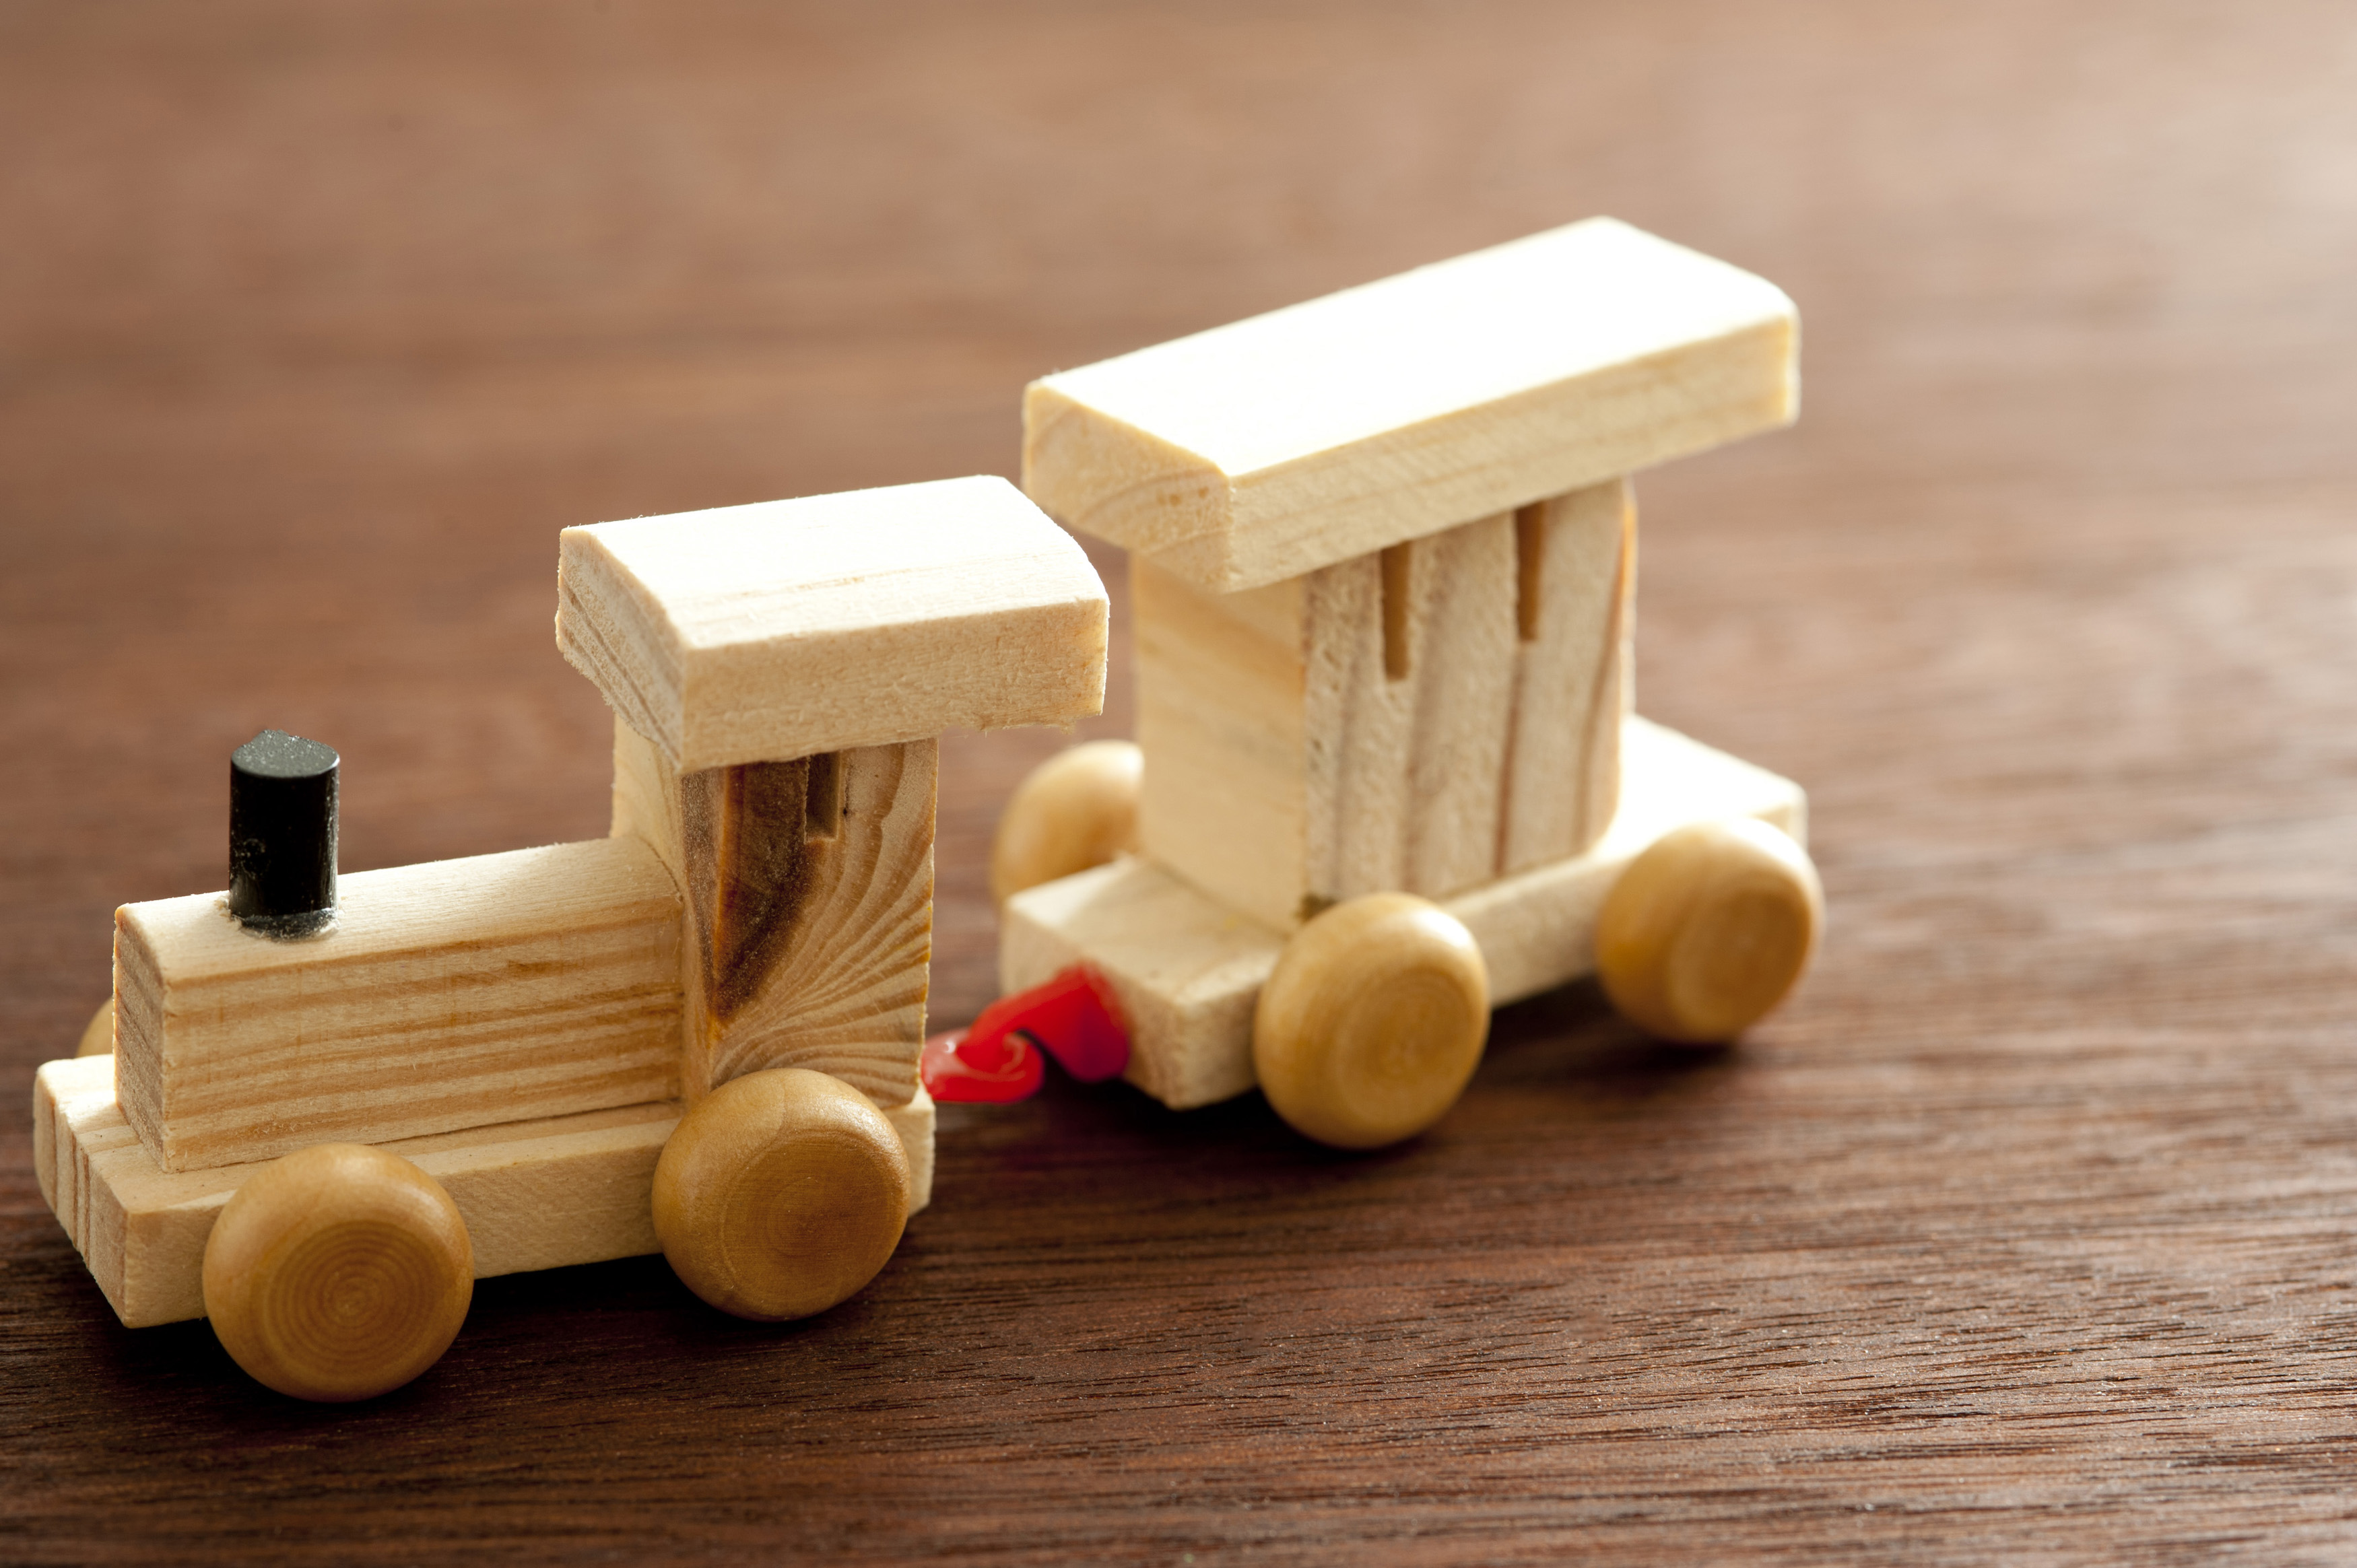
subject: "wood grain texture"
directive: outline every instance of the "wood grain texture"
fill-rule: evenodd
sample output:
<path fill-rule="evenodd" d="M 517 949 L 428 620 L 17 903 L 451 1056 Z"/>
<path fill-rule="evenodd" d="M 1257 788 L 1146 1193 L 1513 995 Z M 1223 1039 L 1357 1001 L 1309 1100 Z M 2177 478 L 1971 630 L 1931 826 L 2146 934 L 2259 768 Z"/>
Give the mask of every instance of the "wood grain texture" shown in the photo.
<path fill-rule="evenodd" d="M 224 1348 L 257 1382 L 296 1398 L 334 1403 L 371 1399 L 411 1381 L 440 1358 L 463 1325 L 472 1294 L 473 1259 L 463 1216 L 442 1186 L 414 1165 L 373 1145 L 328 1143 L 264 1165 L 225 1202 L 207 1238 L 203 1271 L 205 1312 Z"/>
<path fill-rule="evenodd" d="M 320 1141 L 377 1142 L 675 1097 L 679 1091 L 680 897 L 659 858 L 639 841 L 606 839 L 357 874 L 341 879 L 337 924 L 318 938 L 280 942 L 244 932 L 228 914 L 225 895 L 206 895 L 125 906 L 116 912 L 116 1041 L 124 1112 L 163 1169 L 179 1171 L 264 1161 Z"/>
<path fill-rule="evenodd" d="M 1069 723 L 1102 710 L 1107 598 L 1082 551 L 1003 479 L 984 476 L 566 529 L 561 543 L 557 647 L 682 773 L 934 737 L 949 728 Z"/>
<path fill-rule="evenodd" d="M 106 1303 L 126 1327 L 145 1327 L 203 1316 L 202 1262 L 212 1223 L 230 1197 L 262 1165 L 221 1166 L 176 1174 L 164 1172 L 147 1156 L 116 1101 L 111 1057 L 53 1060 L 36 1075 L 31 1120 L 37 1187 Z M 678 1101 L 662 1101 L 397 1141 L 382 1145 L 443 1183 L 468 1223 L 476 1278 L 544 1270 L 656 1252 L 649 1197 L 658 1157 L 682 1112 Z M 910 1170 L 909 1213 L 930 1204 L 935 1164 L 933 1103 L 920 1090 L 913 1101 L 881 1112 L 901 1142 Z"/>
<path fill-rule="evenodd" d="M 1267 585 L 1791 422 L 1797 411 L 1796 320 L 1792 301 L 1767 281 L 1613 220 L 1598 217 L 1038 381 L 1025 393 L 1024 489 L 1053 515 L 1215 592 Z"/>
<path fill-rule="evenodd" d="M 681 1088 L 691 1103 L 743 1072 L 797 1066 L 834 1074 L 887 1107 L 906 1103 L 916 1091 L 930 971 L 938 744 L 930 740 L 680 775 L 618 715 L 614 728 L 613 831 L 619 839 L 651 843 L 686 893 L 690 938 L 682 944 Z"/>
<path fill-rule="evenodd" d="M 1269 1104 L 1296 1132 L 1334 1147 L 1365 1151 L 1394 1144 L 1427 1130 L 1455 1104 L 1478 1065 L 1490 1026 L 1491 1003 L 1479 946 L 1463 926 L 1434 904 L 1405 893 L 1379 893 L 1347 901 L 1311 919 L 1288 941 L 1256 998 L 1251 1044 L 1254 1077 Z"/>
<path fill-rule="evenodd" d="M 1318 813 L 1311 821 L 1312 908 L 1376 891 L 1403 890 L 1437 898 L 1495 878 L 1516 652 L 1516 538 L 1512 515 L 1502 514 L 1391 547 L 1378 555 L 1318 573 L 1310 579 L 1304 725 L 1313 753 L 1330 749 L 1336 758 L 1325 835 Z"/>
<path fill-rule="evenodd" d="M 1252 1090 L 1254 1001 L 1279 960 L 1291 929 L 1260 923 L 1146 858 L 1125 859 L 1017 895 L 1001 909 L 1000 987 L 1006 993 L 1040 983 L 1074 962 L 1091 962 L 1103 973 L 1122 1003 L 1134 1044 L 1126 1079 L 1173 1110 L 1192 1110 Z M 1621 871 L 1644 849 L 1674 827 L 1723 817 L 1755 816 L 1806 842 L 1806 796 L 1793 782 L 1632 715 L 1621 742 L 1628 788 L 1612 826 L 1587 854 L 1484 885 L 1442 903 L 1470 929 L 1481 950 L 1494 1005 L 1517 1002 L 1592 972 L 1595 917 Z"/>
<path fill-rule="evenodd" d="M 1616 484 L 1475 521 L 1257 589 L 1214 595 L 1133 557 L 1139 741 L 1153 759 L 1140 792 L 1141 852 L 1263 923 L 1287 928 L 1339 900 L 1391 889 L 1438 899 L 1587 848 L 1602 832 L 1618 794 L 1620 727 L 1628 712 L 1628 607 L 1634 537 Z"/>
<path fill-rule="evenodd" d="M 197 1323 L 124 1332 L 37 1193 L 22 1109 L 0 1121 L 0 1558 L 39 1563 L 862 1562 L 2332 1563 L 2349 1555 L 2357 1145 L 2352 779 L 2357 779 L 2357 473 L 2347 6 L 2326 0 L 1895 6 L 1871 0 L 1503 0 L 1469 8 L 1308 0 L 1266 6 L 609 5 L 20 0 L 0 10 L 0 1107 L 20 1106 L 104 996 L 113 908 L 221 885 L 225 751 L 267 725 L 338 746 L 348 871 L 604 833 L 612 718 L 549 645 L 554 537 L 564 525 L 1013 467 L 1028 381 L 1601 211 L 1772 278 L 1806 318 L 1807 410 L 1797 426 L 1642 476 L 1642 711 L 1807 785 L 1829 918 L 1821 961 L 1794 999 L 1735 1053 L 1655 1050 L 1581 984 L 1502 1010 L 1468 1095 L 1435 1133 L 1372 1158 L 1310 1149 L 1253 1099 L 1179 1116 L 1115 1085 L 941 1114 L 941 1195 L 860 1298 L 784 1332 L 715 1316 L 651 1258 L 479 1281 L 466 1330 L 433 1371 L 364 1412 L 296 1410 L 250 1385 Z M 1067 738 L 1044 729 L 943 738 L 932 1015 L 959 1024 L 996 994 L 986 846 L 1006 793 Z M 1118 665 L 1086 737 L 1127 736 L 1130 680 Z M 1126 643 L 1121 555 L 1090 542 Z"/>
<path fill-rule="evenodd" d="M 1631 487 L 1622 478 L 1523 508 L 1516 515 L 1518 575 L 1517 628 L 1495 874 L 1506 875 L 1586 851 L 1605 832 L 1617 808 L 1620 785 L 1620 742 L 1624 720 L 1633 710 L 1633 618 L 1637 533 Z"/>
<path fill-rule="evenodd" d="M 656 1250 L 646 1202 L 656 1158 L 679 1112 L 669 1101 L 390 1142 L 382 1145 L 439 1180 L 467 1219 L 477 1277 L 634 1255 Z M 204 1316 L 201 1273 L 206 1240 L 223 1204 L 262 1165 L 217 1166 L 178 1173 L 164 1172 L 148 1157 L 116 1101 L 106 1057 L 48 1063 L 36 1082 L 35 1121 L 48 1123 L 43 1187 L 101 1291 L 124 1326 L 137 1327 Z"/>
<path fill-rule="evenodd" d="M 890 1124 L 861 1093 L 828 1075 L 801 1069 L 778 1069 L 735 1078 L 684 1113 L 657 1164 L 651 1194 L 652 1222 L 665 1257 L 683 1282 L 714 1307 L 748 1320 L 779 1321 L 813 1316 L 842 1303 L 866 1286 L 888 1262 L 903 1235 L 912 1194 L 909 1162 Z"/>

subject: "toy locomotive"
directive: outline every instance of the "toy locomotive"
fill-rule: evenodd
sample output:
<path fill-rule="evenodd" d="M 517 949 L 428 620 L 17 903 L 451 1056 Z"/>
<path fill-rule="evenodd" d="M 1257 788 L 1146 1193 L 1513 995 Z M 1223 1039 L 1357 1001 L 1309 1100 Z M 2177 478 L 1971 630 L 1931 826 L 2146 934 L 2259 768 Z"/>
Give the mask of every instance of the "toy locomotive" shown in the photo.
<path fill-rule="evenodd" d="M 331 775 L 324 748 L 266 733 L 234 763 L 232 890 L 119 909 L 108 1054 L 48 1063 L 36 1079 L 36 1160 L 42 1189 L 120 1317 L 135 1326 L 207 1315 L 239 1363 L 269 1386 L 308 1399 L 360 1399 L 399 1385 L 436 1359 L 463 1319 L 472 1278 L 663 1251 L 691 1289 L 728 1312 L 773 1320 L 824 1310 L 872 1279 L 931 1189 L 933 1106 L 918 1081 L 930 958 L 938 734 L 952 727 L 1065 723 L 1101 709 L 1108 601 L 1081 548 L 1004 480 L 985 477 L 570 529 L 561 538 L 557 644 L 616 709 L 613 833 L 607 839 L 334 877 L 331 825 L 269 797 Z M 261 818 L 295 842 L 256 841 Z"/>

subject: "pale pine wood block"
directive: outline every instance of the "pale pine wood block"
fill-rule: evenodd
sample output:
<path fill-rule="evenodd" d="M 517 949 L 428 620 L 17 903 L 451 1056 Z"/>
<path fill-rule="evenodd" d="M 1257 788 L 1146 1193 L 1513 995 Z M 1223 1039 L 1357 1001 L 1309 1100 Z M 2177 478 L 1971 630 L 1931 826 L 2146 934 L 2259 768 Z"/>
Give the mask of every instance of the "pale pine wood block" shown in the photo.
<path fill-rule="evenodd" d="M 126 906 L 116 911 L 115 1027 L 124 1112 L 160 1165 L 174 1172 L 261 1160 L 322 1141 L 377 1142 L 674 1097 L 679 1093 L 680 898 L 661 859 L 639 841 L 608 839 L 356 874 L 341 878 L 337 925 L 317 938 L 281 942 L 242 930 L 215 894 Z"/>
<path fill-rule="evenodd" d="M 1305 704 L 1308 579 L 1297 579 L 1233 595 L 1211 595 L 1132 557 L 1132 617 L 1135 650 L 1136 736 L 1147 760 L 1141 782 L 1137 833 L 1144 853 L 1274 926 L 1291 922 L 1312 886 L 1310 817 L 1330 804 L 1339 757 L 1330 746 L 1311 744 Z"/>
<path fill-rule="evenodd" d="M 1002 478 L 979 477 L 571 528 L 561 533 L 557 645 L 597 687 L 612 707 L 681 773 L 933 737 L 952 728 L 1066 723 L 1101 711 L 1107 628 L 1105 591 L 1079 545 Z"/>
<path fill-rule="evenodd" d="M 930 1095 L 920 1086 L 908 1102 L 899 1105 L 879 1105 L 879 1109 L 899 1137 L 909 1158 L 911 1177 L 909 1209 L 911 1215 L 929 1205 L 933 1187 L 935 1165 L 936 1107 Z"/>
<path fill-rule="evenodd" d="M 682 1089 L 691 1103 L 737 1076 L 770 1068 L 805 1067 L 840 1078 L 884 1107 L 904 1104 L 917 1092 L 930 972 L 938 741 L 930 739 L 779 762 L 750 764 L 683 775 L 617 716 L 612 832 L 648 843 L 686 893 L 689 937 L 680 947 Z"/>
<path fill-rule="evenodd" d="M 655 1163 L 681 1113 L 679 1102 L 667 1101 L 387 1143 L 382 1147 L 419 1165 L 446 1187 L 467 1220 L 478 1278 L 656 1252 L 650 1202 Z M 123 1116 L 114 1093 L 114 1058 L 97 1057 L 50 1061 L 37 1072 L 34 1100 L 36 1175 L 42 1193 L 124 1324 L 138 1327 L 204 1316 L 201 1278 L 204 1246 L 222 1206 L 260 1164 L 167 1174 L 155 1165 Z M 932 1101 L 921 1093 L 912 1102 L 883 1112 L 908 1152 L 912 1174 L 911 1213 L 930 1201 L 934 1164 Z"/>
<path fill-rule="evenodd" d="M 656 1250 L 647 1202 L 655 1161 L 678 1113 L 677 1102 L 668 1101 L 384 1143 L 444 1184 L 468 1221 L 478 1277 L 633 1255 Z M 42 1165 L 44 1192 L 108 1300 L 126 1326 L 139 1326 L 204 1316 L 200 1273 L 205 1242 L 222 1205 L 260 1162 L 173 1173 L 158 1169 L 123 1115 L 112 1085 L 115 1059 L 101 1057 L 48 1063 L 37 1074 L 35 1123 L 51 1128 Z M 338 1141 L 323 1134 L 303 1143 Z"/>
<path fill-rule="evenodd" d="M 1512 514 L 1502 514 L 1403 543 L 1313 576 L 1308 728 L 1340 753 L 1340 768 L 1324 808 L 1313 807 L 1312 863 L 1331 856 L 1312 891 L 1318 906 L 1374 891 L 1401 890 L 1437 899 L 1495 877 L 1516 644 L 1516 534 Z M 1318 591 L 1348 575 L 1361 585 L 1347 611 Z M 1315 828 L 1329 822 L 1332 839 L 1321 847 Z"/>
<path fill-rule="evenodd" d="M 1624 520 L 1614 511 L 1600 541 L 1588 498 L 1484 519 L 1268 586 L 1222 596 L 1134 559 L 1139 739 L 1147 757 L 1138 819 L 1142 852 L 1226 904 L 1286 929 L 1329 904 L 1372 891 L 1402 890 L 1438 899 L 1496 879 L 1516 854 L 1522 866 L 1572 854 L 1596 839 L 1617 789 L 1619 726 L 1626 710 Z"/>
<path fill-rule="evenodd" d="M 1254 1087 L 1251 1029 L 1254 1003 L 1286 940 L 1284 933 L 1222 905 L 1147 859 L 1127 858 L 1018 894 L 1006 904 L 1001 924 L 1000 983 L 1007 993 L 1041 983 L 1072 963 L 1087 961 L 1103 972 L 1122 1003 L 1133 1034 L 1128 1079 L 1175 1110 L 1211 1103 Z M 1806 797 L 1792 781 L 1632 715 L 1623 734 L 1624 782 L 1620 811 L 1603 838 L 1587 854 L 1522 873 L 1441 901 L 1472 933 L 1481 948 L 1496 1006 L 1538 993 L 1591 972 L 1596 913 L 1622 869 L 1658 837 L 1689 822 L 1754 816 L 1804 839 Z"/>
<path fill-rule="evenodd" d="M 1497 875 L 1506 875 L 1578 854 L 1594 843 L 1614 818 L 1620 787 L 1620 741 L 1631 705 L 1636 521 L 1631 486 L 1620 478 L 1527 508 L 1517 514 L 1518 628 Z"/>
<path fill-rule="evenodd" d="M 1024 489 L 1057 518 L 1215 592 L 1256 587 L 1789 423 L 1797 415 L 1797 316 L 1789 298 L 1765 280 L 1609 219 L 1597 218 L 1039 381 L 1026 391 Z"/>

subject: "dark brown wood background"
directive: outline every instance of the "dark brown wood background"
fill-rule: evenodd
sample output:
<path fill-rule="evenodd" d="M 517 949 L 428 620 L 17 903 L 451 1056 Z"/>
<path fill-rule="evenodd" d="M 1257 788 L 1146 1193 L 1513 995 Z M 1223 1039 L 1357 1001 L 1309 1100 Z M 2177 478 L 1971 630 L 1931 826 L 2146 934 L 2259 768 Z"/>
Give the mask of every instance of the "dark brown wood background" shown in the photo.
<path fill-rule="evenodd" d="M 864 1297 L 782 1330 L 721 1319 L 649 1260 L 485 1283 L 454 1351 L 419 1383 L 363 1409 L 299 1407 L 246 1382 L 200 1325 L 120 1330 L 37 1196 L 23 1111 L 0 1113 L 0 1559 L 776 1559 L 792 1553 L 1028 1561 L 2107 1558 L 2347 1560 L 2357 1541 L 2357 8 L 2330 3 L 1703 4 L 800 6 L 747 4 L 13 0 L 0 36 L 0 1110 L 105 996 L 111 908 L 222 883 L 226 751 L 266 724 L 342 748 L 348 870 L 601 833 L 606 822 L 606 710 L 551 648 L 555 531 L 565 524 L 1014 467 L 1019 387 L 1039 374 L 1601 210 L 1729 258 L 1787 286 L 1807 323 L 1802 426 L 1645 478 L 1639 691 L 1648 713 L 1804 781 L 1834 916 L 1806 990 L 1738 1052 L 1692 1057 L 1645 1045 L 1580 987 L 1504 1012 L 1472 1092 L 1433 1135 L 1371 1159 L 1308 1149 L 1254 1100 L 1178 1117 L 1118 1087 L 943 1116 L 939 1199 Z M 944 754 L 936 1016 L 957 1022 L 993 994 L 985 849 L 999 801 L 1056 736 L 961 737 Z"/>

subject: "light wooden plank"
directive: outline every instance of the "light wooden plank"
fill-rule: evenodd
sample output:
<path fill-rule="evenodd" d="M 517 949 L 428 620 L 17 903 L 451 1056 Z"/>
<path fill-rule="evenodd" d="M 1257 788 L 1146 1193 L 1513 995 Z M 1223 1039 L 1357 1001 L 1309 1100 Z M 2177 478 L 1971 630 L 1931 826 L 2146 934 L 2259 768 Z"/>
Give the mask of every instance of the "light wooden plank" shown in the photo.
<path fill-rule="evenodd" d="M 560 536 L 558 649 L 600 689 L 612 707 L 683 773 L 932 737 L 952 728 L 1066 723 L 1101 711 L 1107 624 L 1106 594 L 1080 546 L 1003 479 L 980 477 L 572 528 Z"/>
<path fill-rule="evenodd" d="M 613 832 L 649 843 L 686 892 L 690 936 L 680 945 L 682 1089 L 690 1102 L 741 1073 L 774 1067 L 804 1067 L 837 1076 L 884 1106 L 905 1104 L 917 1090 L 930 969 L 938 743 L 932 739 L 679 775 L 655 747 L 617 717 Z"/>
<path fill-rule="evenodd" d="M 932 1195 L 936 1165 L 935 1145 L 937 1121 L 935 1102 L 920 1086 L 909 1101 L 900 1105 L 880 1105 L 878 1109 L 898 1135 L 909 1160 L 910 1180 L 909 1211 L 912 1215 L 929 1205 Z"/>
<path fill-rule="evenodd" d="M 1797 318 L 1790 299 L 1765 280 L 1609 219 L 1594 219 L 1033 382 L 1025 398 L 1024 489 L 1055 517 L 1215 592 L 1260 586 L 1789 423 L 1797 415 Z"/>
<path fill-rule="evenodd" d="M 1620 786 L 1619 746 L 1625 718 L 1631 712 L 1635 515 L 1630 486 L 1623 478 L 1537 504 L 1518 514 L 1517 646 L 1496 874 L 1510 875 L 1584 852 L 1602 834 L 1614 817 Z"/>
<path fill-rule="evenodd" d="M 1213 595 L 1143 562 L 1133 563 L 1133 602 L 1137 641 L 1138 738 L 1147 757 L 1139 813 L 1142 851 L 1233 907 L 1274 926 L 1288 927 L 1327 904 L 1364 892 L 1398 888 L 1438 898 L 1496 875 L 1518 660 L 1516 523 L 1507 513 L 1257 590 Z"/>
<path fill-rule="evenodd" d="M 1017 894 L 1003 908 L 999 982 L 1008 993 L 1039 983 L 1073 962 L 1093 963 L 1112 983 L 1131 1025 L 1133 1052 L 1127 1079 L 1176 1110 L 1211 1103 L 1254 1087 L 1250 1034 L 1254 1002 L 1286 942 L 1285 933 L 1222 905 L 1147 859 L 1128 858 Z M 1626 784 L 1610 830 L 1587 854 L 1486 885 L 1444 901 L 1480 943 L 1495 1004 L 1503 1005 L 1590 972 L 1596 913 L 1622 868 L 1659 836 L 1689 822 L 1752 815 L 1804 838 L 1806 798 L 1792 782 L 1632 715 L 1622 738 Z"/>
<path fill-rule="evenodd" d="M 1333 808 L 1340 863 L 1320 891 L 1321 902 L 1394 888 L 1437 899 L 1494 878 L 1516 649 L 1516 547 L 1513 517 L 1504 514 L 1391 547 L 1377 559 L 1380 613 L 1371 639 L 1357 627 L 1317 625 L 1312 648 L 1329 635 L 1357 635 L 1360 657 L 1330 722 L 1318 712 L 1321 693 L 1313 673 L 1311 734 L 1336 733 L 1348 752 Z"/>
<path fill-rule="evenodd" d="M 677 1101 L 663 1101 L 388 1143 L 386 1149 L 412 1161 L 444 1184 L 467 1220 L 479 1278 L 659 1251 L 650 1216 L 654 1165 L 681 1112 Z M 167 1174 L 150 1160 L 114 1098 L 114 1058 L 97 1057 L 50 1061 L 37 1072 L 34 1102 L 37 1176 L 43 1192 L 118 1317 L 134 1327 L 202 1316 L 201 1268 L 204 1246 L 223 1203 L 259 1165 L 244 1165 Z M 908 1104 L 884 1110 L 910 1158 L 912 1213 L 930 1202 L 933 1167 L 933 1102 L 922 1094 Z"/>
<path fill-rule="evenodd" d="M 1289 925 L 1314 886 L 1311 857 L 1330 861 L 1331 826 L 1311 815 L 1329 809 L 1340 755 L 1309 744 L 1306 702 L 1307 578 L 1232 595 L 1211 595 L 1133 557 L 1131 605 L 1135 652 L 1136 736 L 1147 760 L 1141 780 L 1138 839 L 1144 853 L 1272 925 Z"/>
<path fill-rule="evenodd" d="M 382 1141 L 674 1097 L 679 1092 L 680 902 L 671 874 L 642 843 L 608 839 L 349 875 L 341 879 L 337 925 L 317 938 L 279 942 L 240 929 L 219 894 L 124 906 L 116 914 L 115 1028 L 124 1113 L 163 1168 L 179 1171 L 264 1159 L 323 1140 Z"/>

